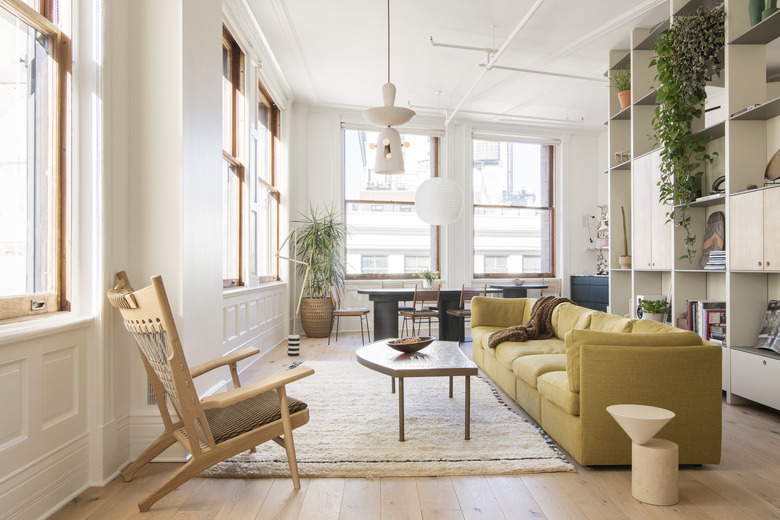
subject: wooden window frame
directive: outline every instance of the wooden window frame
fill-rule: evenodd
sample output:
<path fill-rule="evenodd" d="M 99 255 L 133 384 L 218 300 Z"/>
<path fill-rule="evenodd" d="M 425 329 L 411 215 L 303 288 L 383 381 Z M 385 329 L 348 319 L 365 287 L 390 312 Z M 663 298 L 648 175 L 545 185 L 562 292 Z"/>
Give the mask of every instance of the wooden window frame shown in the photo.
<path fill-rule="evenodd" d="M 276 200 L 275 217 L 275 228 L 272 233 L 273 239 L 272 243 L 268 245 L 270 252 L 276 252 L 280 239 L 280 231 L 279 227 L 280 215 L 281 191 L 277 188 L 278 144 L 280 137 L 281 111 L 261 82 L 258 82 L 258 104 L 263 103 L 269 110 L 269 136 L 271 140 L 270 159 L 269 163 L 271 169 L 270 182 L 258 176 L 256 180 L 259 188 L 265 189 Z M 258 282 L 261 283 L 281 280 L 280 273 L 280 259 L 274 255 L 273 273 L 267 274 L 258 274 Z M 259 243 L 254 246 L 259 249 Z"/>
<path fill-rule="evenodd" d="M 233 88 L 231 97 L 230 124 L 231 132 L 229 150 L 225 150 L 223 141 L 223 160 L 235 167 L 239 182 L 238 209 L 237 272 L 238 278 L 223 278 L 223 288 L 230 288 L 245 285 L 243 256 L 244 252 L 243 236 L 244 232 L 244 210 L 243 206 L 244 194 L 245 166 L 240 158 L 242 153 L 241 138 L 241 111 L 243 106 L 244 86 L 245 55 L 227 28 L 223 24 L 223 47 L 228 50 L 231 64 L 230 73 L 230 81 Z M 223 126 L 225 123 L 225 116 L 223 112 Z"/>
<path fill-rule="evenodd" d="M 51 120 L 47 129 L 50 139 L 50 199 L 54 206 L 52 223 L 53 240 L 48 253 L 51 259 L 54 284 L 53 291 L 0 298 L 0 322 L 10 321 L 49 314 L 60 311 L 71 311 L 70 285 L 71 262 L 70 245 L 72 208 L 70 199 L 71 185 L 72 114 L 71 110 L 72 40 L 58 25 L 59 0 L 42 0 L 34 8 L 19 0 L 0 0 L 0 7 L 50 39 L 51 45 L 50 59 L 53 65 L 53 91 L 50 98 L 55 106 L 50 114 Z M 67 9 L 71 9 L 70 0 L 60 0 L 67 5 Z"/>
<path fill-rule="evenodd" d="M 418 280 L 420 279 L 409 273 L 389 273 L 383 274 L 345 274 L 346 280 Z M 437 226 L 431 225 L 431 228 L 435 228 L 433 241 L 431 245 L 432 266 L 431 271 L 441 271 L 441 226 Z M 432 177 L 439 177 L 440 151 L 440 138 L 437 136 L 426 136 L 430 138 L 431 148 Z M 379 201 L 375 200 L 349 199 L 345 198 L 344 205 L 344 213 L 346 222 L 347 204 L 387 204 L 414 207 L 414 202 L 388 200 Z M 344 178 L 346 178 L 346 172 L 343 172 Z M 425 134 L 413 134 L 416 135 L 427 135 Z M 345 128 L 344 131 L 352 129 Z M 345 256 L 346 254 L 346 243 L 345 245 Z"/>
<path fill-rule="evenodd" d="M 538 143 L 546 148 L 548 169 L 548 187 L 547 200 L 553 203 L 549 206 L 513 206 L 478 204 L 472 203 L 472 260 L 476 254 L 475 242 L 476 238 L 476 229 L 474 225 L 477 208 L 499 209 L 517 209 L 531 211 L 544 211 L 549 214 L 550 224 L 550 272 L 532 273 L 521 272 L 517 273 L 477 273 L 472 262 L 472 278 L 477 279 L 485 279 L 526 278 L 554 278 L 556 273 L 555 250 L 556 236 L 555 231 L 556 227 L 555 182 L 555 160 L 556 146 L 551 144 Z M 480 139 L 472 138 L 472 147 L 473 151 L 473 141 L 493 141 L 509 143 L 522 143 L 527 141 L 516 140 Z"/>

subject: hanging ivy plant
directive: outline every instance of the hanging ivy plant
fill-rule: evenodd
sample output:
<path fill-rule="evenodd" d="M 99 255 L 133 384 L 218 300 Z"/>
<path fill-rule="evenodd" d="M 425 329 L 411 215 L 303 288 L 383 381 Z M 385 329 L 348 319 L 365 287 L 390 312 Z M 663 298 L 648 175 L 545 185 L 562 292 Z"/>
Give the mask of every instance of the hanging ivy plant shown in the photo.
<path fill-rule="evenodd" d="M 688 210 L 700 189 L 705 165 L 713 163 L 714 157 L 706 152 L 706 145 L 710 138 L 703 136 L 694 136 L 692 129 L 693 121 L 702 117 L 706 95 L 705 86 L 722 68 L 717 56 L 725 41 L 724 27 L 725 17 L 724 9 L 721 5 L 710 9 L 699 8 L 695 13 L 676 17 L 670 28 L 660 35 L 653 48 L 657 56 L 650 62 L 657 67 L 657 104 L 653 125 L 657 145 L 661 146 L 661 161 L 660 202 L 673 208 L 667 213 L 668 221 L 684 229 L 686 253 L 680 257 L 692 262 L 695 254 L 696 236 L 691 233 Z"/>

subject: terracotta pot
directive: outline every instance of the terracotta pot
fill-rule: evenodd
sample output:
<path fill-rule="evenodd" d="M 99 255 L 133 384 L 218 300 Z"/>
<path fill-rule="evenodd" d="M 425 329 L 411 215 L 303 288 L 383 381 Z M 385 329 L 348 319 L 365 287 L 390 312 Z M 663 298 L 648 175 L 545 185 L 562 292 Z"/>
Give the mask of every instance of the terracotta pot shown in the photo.
<path fill-rule="evenodd" d="M 624 90 L 626 91 L 621 91 L 617 93 L 620 104 L 622 110 L 628 107 L 631 103 L 631 90 Z"/>
<path fill-rule="evenodd" d="M 620 256 L 618 260 L 621 269 L 630 269 L 632 265 L 632 263 L 631 256 Z"/>
<path fill-rule="evenodd" d="M 330 329 L 332 310 L 332 302 L 330 298 L 303 298 L 301 302 L 301 307 L 300 311 L 302 327 L 307 337 L 314 338 L 320 338 L 328 336 Z"/>

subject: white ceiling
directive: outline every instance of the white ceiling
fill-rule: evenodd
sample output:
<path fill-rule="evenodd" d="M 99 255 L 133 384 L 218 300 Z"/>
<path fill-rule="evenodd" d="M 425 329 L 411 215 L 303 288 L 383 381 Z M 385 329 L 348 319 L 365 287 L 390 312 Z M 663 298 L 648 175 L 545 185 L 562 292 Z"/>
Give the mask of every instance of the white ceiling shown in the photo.
<path fill-rule="evenodd" d="M 391 80 L 397 87 L 396 105 L 409 106 L 419 113 L 445 119 L 461 104 L 453 120 L 515 122 L 600 128 L 607 117 L 607 81 L 598 82 L 494 69 L 487 72 L 478 64 L 487 62 L 487 52 L 433 46 L 430 42 L 499 49 L 537 0 L 390 0 Z M 358 109 L 381 105 L 381 85 L 387 80 L 387 0 L 248 0 L 251 7 L 294 93 L 296 100 L 310 105 Z M 495 64 L 602 79 L 611 49 L 628 49 L 631 28 L 650 28 L 669 16 L 668 0 L 544 0 Z"/>

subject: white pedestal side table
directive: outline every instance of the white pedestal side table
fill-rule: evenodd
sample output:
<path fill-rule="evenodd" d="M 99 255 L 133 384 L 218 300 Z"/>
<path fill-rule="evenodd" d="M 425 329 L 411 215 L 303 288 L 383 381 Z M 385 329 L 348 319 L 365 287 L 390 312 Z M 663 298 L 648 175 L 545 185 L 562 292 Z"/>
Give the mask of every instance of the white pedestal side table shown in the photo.
<path fill-rule="evenodd" d="M 679 487 L 678 476 L 679 460 L 678 445 L 672 441 L 652 438 L 676 415 L 667 409 L 644 405 L 620 404 L 607 407 L 608 411 L 632 440 L 632 496 L 640 502 L 656 505 L 675 505 L 679 499 Z"/>

